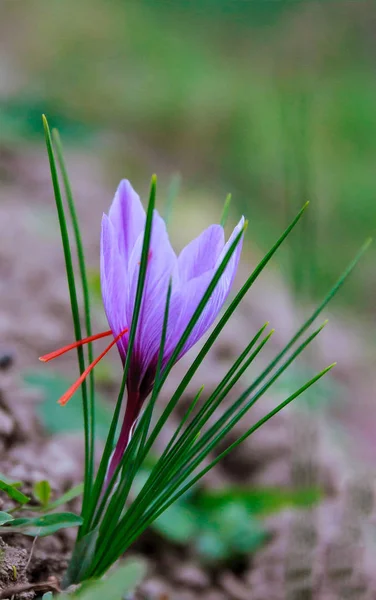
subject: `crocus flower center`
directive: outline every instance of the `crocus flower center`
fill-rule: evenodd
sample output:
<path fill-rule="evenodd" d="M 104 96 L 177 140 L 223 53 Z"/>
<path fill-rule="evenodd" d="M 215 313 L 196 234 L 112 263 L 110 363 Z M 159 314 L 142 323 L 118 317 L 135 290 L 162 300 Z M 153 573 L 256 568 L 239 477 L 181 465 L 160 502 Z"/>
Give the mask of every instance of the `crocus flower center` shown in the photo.
<path fill-rule="evenodd" d="M 128 330 L 128 328 L 124 328 L 111 342 L 107 347 L 84 371 L 77 380 L 63 395 L 58 401 L 59 404 L 63 406 L 67 403 L 89 374 L 91 371 Z M 55 351 L 38 358 L 43 362 L 47 362 L 73 349 L 88 343 L 107 336 L 112 335 L 112 331 L 110 330 L 93 335 L 65 346 Z"/>

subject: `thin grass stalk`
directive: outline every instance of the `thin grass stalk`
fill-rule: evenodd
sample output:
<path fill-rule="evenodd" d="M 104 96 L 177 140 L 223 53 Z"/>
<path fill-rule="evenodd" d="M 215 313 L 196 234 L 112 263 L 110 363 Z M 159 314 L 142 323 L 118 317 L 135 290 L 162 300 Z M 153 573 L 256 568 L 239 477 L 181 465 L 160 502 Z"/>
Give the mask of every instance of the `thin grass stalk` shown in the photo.
<path fill-rule="evenodd" d="M 239 408 L 249 394 L 247 389 L 234 404 L 204 435 L 197 443 L 196 448 L 181 452 L 183 459 L 178 465 L 174 465 L 175 469 L 171 468 L 169 481 L 159 487 L 162 491 L 162 497 L 168 496 L 168 490 L 169 486 L 176 489 L 186 478 L 204 459 L 211 451 L 229 432 L 255 403 L 279 377 L 295 359 L 315 338 L 322 329 L 321 327 L 311 335 L 282 366 L 279 370 L 249 401 L 242 409 Z M 126 514 L 128 523 L 136 520 L 140 515 L 139 513 L 145 512 L 146 504 L 139 495 L 135 503 L 139 504 L 138 510 L 132 506 L 130 511 Z M 226 426 L 226 422 L 235 410 L 239 411 Z M 178 471 L 181 475 L 175 481 L 173 478 Z M 155 488 L 154 493 L 155 502 L 159 503 Z M 211 440 L 217 432 L 216 438 Z M 200 455 L 196 455 L 200 450 Z M 222 430 L 219 429 L 224 426 Z"/>
<path fill-rule="evenodd" d="M 370 243 L 368 239 L 355 258 L 350 264 L 341 277 L 337 281 L 335 285 L 321 304 L 312 315 L 300 329 L 285 348 L 276 358 L 262 374 L 263 378 L 259 377 L 256 381 L 258 383 L 271 371 L 280 359 L 292 345 L 309 326 L 322 310 L 342 285 L 347 276 L 349 275 L 357 262 L 368 247 Z M 291 362 L 291 358 L 290 356 L 289 362 Z"/>
<path fill-rule="evenodd" d="M 266 322 L 259 330 L 226 374 L 206 401 L 203 408 L 207 409 L 210 404 L 213 397 L 220 394 L 232 377 L 237 371 L 268 325 L 270 323 Z M 199 396 L 197 396 L 194 401 L 194 406 L 190 407 L 187 413 L 172 437 L 161 456 L 161 460 L 164 460 L 169 453 L 171 449 L 178 437 L 183 427 L 197 402 Z M 187 430 L 182 434 L 186 436 Z M 188 426 L 191 427 L 193 422 Z M 204 386 L 202 386 L 201 391 L 202 391 Z M 194 418 L 196 419 L 198 415 Z"/>
<path fill-rule="evenodd" d="M 153 394 L 156 398 L 169 372 L 176 361 L 184 345 L 203 311 L 223 273 L 243 235 L 246 225 L 246 223 L 231 245 L 214 275 L 198 306 L 190 320 L 164 370 L 159 379 L 159 381 L 154 384 Z M 143 463 L 143 458 L 140 458 L 139 464 Z M 128 348 L 127 359 L 129 354 L 129 346 Z M 101 552 L 105 552 L 104 548 Z"/>
<path fill-rule="evenodd" d="M 109 537 L 111 537 L 112 527 L 117 521 L 120 516 L 132 485 L 136 473 L 138 468 L 137 457 L 137 452 L 135 452 L 135 459 L 129 470 L 121 479 L 120 483 L 111 500 L 100 528 L 99 534 L 103 539 L 98 540 L 98 545 L 105 545 Z M 172 285 L 170 280 L 167 294 L 164 318 L 161 336 L 161 340 L 157 363 L 156 376 L 157 381 L 160 376 L 163 359 L 166 338 Z M 140 447 L 144 446 L 152 414 L 156 399 L 156 395 L 152 393 L 152 395 L 145 412 L 146 413 L 141 430 L 140 441 Z"/>
<path fill-rule="evenodd" d="M 154 481 L 153 477 L 154 475 L 153 470 L 157 471 L 157 466 L 163 464 L 168 455 L 171 456 L 170 452 L 174 445 L 174 454 L 185 447 L 181 444 L 189 434 L 193 425 L 196 421 L 199 415 L 201 415 L 203 410 L 207 411 L 213 398 L 215 398 L 226 385 L 232 376 L 239 368 L 242 363 L 265 329 L 267 325 L 266 323 L 257 333 L 235 362 L 229 371 L 223 378 L 216 388 L 205 402 L 204 407 L 202 407 L 198 414 L 183 433 L 178 443 L 176 445 L 175 443 L 183 427 L 196 404 L 203 387 L 194 400 L 187 413 L 176 430 L 150 475 L 150 479 Z"/>
<path fill-rule="evenodd" d="M 67 201 L 73 228 L 76 246 L 81 281 L 84 309 L 86 336 L 89 337 L 92 335 L 90 301 L 89 289 L 86 270 L 86 264 L 83 244 L 80 230 L 78 217 L 65 161 L 62 143 L 58 130 L 52 129 L 52 138 L 62 176 Z M 92 487 L 94 472 L 95 440 L 95 390 L 94 369 L 92 369 L 89 375 L 89 413 L 90 425 L 92 433 L 91 437 L 90 452 L 88 461 L 89 465 L 89 491 Z M 90 365 L 94 359 L 93 352 L 93 345 L 91 341 L 87 344 L 88 354 L 88 361 Z"/>
<path fill-rule="evenodd" d="M 82 338 L 81 329 L 80 318 L 72 256 L 70 246 L 68 230 L 62 197 L 53 149 L 52 141 L 48 123 L 46 118 L 43 114 L 42 118 L 48 155 L 56 205 L 62 241 L 71 308 L 75 338 L 77 342 Z M 90 455 L 92 444 L 92 439 L 93 433 L 91 429 L 91 424 L 89 416 L 89 407 L 86 382 L 84 381 L 81 387 L 84 424 L 85 447 L 84 488 L 82 508 L 82 515 L 85 514 L 90 492 Z M 78 362 L 80 374 L 84 373 L 85 367 L 85 362 L 84 353 L 82 347 L 78 345 L 77 350 Z"/>
<path fill-rule="evenodd" d="M 188 460 L 193 460 L 196 454 L 202 449 L 202 454 L 198 455 L 203 459 L 218 443 L 241 419 L 248 411 L 266 392 L 292 363 L 317 336 L 323 330 L 323 325 L 299 346 L 295 352 L 288 358 L 278 370 L 262 387 L 241 409 L 243 403 L 249 396 L 253 386 L 249 386 L 238 399 L 209 429 L 200 439 L 196 444 L 196 448 L 191 450 L 185 458 L 185 468 L 189 468 Z M 236 413 L 229 423 L 226 423 L 234 413 Z M 210 441 L 216 433 L 217 435 L 214 440 Z M 204 445 L 208 443 L 207 449 Z"/>
<path fill-rule="evenodd" d="M 131 438 L 130 442 L 127 447 L 121 460 L 114 473 L 114 476 L 108 484 L 101 498 L 99 505 L 96 510 L 91 524 L 91 528 L 95 528 L 100 522 L 103 514 L 107 506 L 107 504 L 121 472 L 125 471 L 129 468 L 130 469 L 133 461 L 136 449 L 141 437 L 146 415 L 144 411 L 140 418 L 139 424 L 136 428 L 134 434 Z"/>
<path fill-rule="evenodd" d="M 117 533 L 114 537 L 111 553 L 106 556 L 106 561 L 96 569 L 95 576 L 101 576 L 109 567 L 114 562 L 114 557 L 124 553 L 146 528 L 170 506 L 192 487 L 196 483 L 212 468 L 221 460 L 226 456 L 237 446 L 264 424 L 271 418 L 295 399 L 322 377 L 335 365 L 333 364 L 322 371 L 303 386 L 260 420 L 245 433 L 226 449 L 190 481 L 155 512 L 154 510 L 150 511 L 139 524 L 137 529 L 130 533 L 125 542 L 122 528 L 126 515 L 119 524 Z M 122 531 L 121 535 L 118 534 Z"/>
<path fill-rule="evenodd" d="M 263 326 L 237 360 L 233 366 L 207 400 L 193 420 L 188 426 L 180 438 L 175 444 L 173 448 L 167 448 L 158 461 L 151 473 L 143 489 L 139 494 L 137 498 L 137 504 L 143 504 L 151 495 L 155 495 L 155 485 L 162 489 L 164 479 L 171 479 L 172 474 L 181 468 L 180 456 L 186 456 L 196 439 L 202 428 L 213 413 L 236 382 L 253 361 L 270 338 L 273 332 L 269 333 L 243 365 L 241 364 L 246 356 L 250 351 L 254 344 L 266 326 Z M 128 512 L 128 518 L 133 518 L 133 511 L 136 509 L 135 502 Z M 231 378 L 232 374 L 234 374 L 234 381 L 226 388 L 226 384 Z"/>
<path fill-rule="evenodd" d="M 152 434 L 149 438 L 143 454 L 143 459 L 151 448 L 162 428 L 168 419 L 186 388 L 192 378 L 219 335 L 252 285 L 256 280 L 277 250 L 301 218 L 309 203 L 307 202 L 302 208 L 295 218 L 283 233 L 271 249 L 259 263 L 235 297 L 212 332 L 195 359 L 173 395 L 155 427 Z M 161 388 L 164 382 L 163 380 L 159 386 Z"/>
<path fill-rule="evenodd" d="M 336 364 L 335 362 L 324 369 L 305 384 L 276 407 L 259 420 L 256 424 L 251 427 L 234 442 L 230 445 L 217 456 L 206 466 L 198 473 L 168 501 L 168 505 L 163 505 L 156 514 L 155 518 L 158 518 L 166 509 L 183 495 L 208 472 L 215 466 L 241 443 L 270 419 L 320 379 L 332 369 Z"/>
<path fill-rule="evenodd" d="M 224 229 L 225 226 L 227 221 L 231 203 L 232 197 L 231 193 L 229 193 L 226 197 L 221 217 L 220 224 Z"/>

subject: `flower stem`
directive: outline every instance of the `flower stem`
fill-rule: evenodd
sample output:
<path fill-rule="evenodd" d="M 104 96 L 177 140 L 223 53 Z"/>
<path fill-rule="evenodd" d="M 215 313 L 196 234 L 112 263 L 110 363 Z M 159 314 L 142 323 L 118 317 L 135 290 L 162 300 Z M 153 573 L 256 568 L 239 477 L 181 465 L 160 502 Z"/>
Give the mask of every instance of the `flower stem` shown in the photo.
<path fill-rule="evenodd" d="M 112 457 L 110 461 L 108 472 L 106 478 L 106 487 L 112 478 L 122 458 L 130 439 L 131 432 L 139 413 L 139 392 L 129 392 L 128 395 L 127 404 L 121 431 Z"/>

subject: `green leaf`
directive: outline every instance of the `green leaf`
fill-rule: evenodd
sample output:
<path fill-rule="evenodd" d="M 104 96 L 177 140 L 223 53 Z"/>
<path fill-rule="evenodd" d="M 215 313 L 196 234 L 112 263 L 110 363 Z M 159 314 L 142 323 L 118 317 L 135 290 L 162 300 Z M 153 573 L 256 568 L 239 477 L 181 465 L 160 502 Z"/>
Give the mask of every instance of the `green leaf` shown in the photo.
<path fill-rule="evenodd" d="M 60 230 L 64 256 L 74 330 L 75 338 L 77 342 L 83 338 L 82 333 L 74 269 L 68 229 L 62 197 L 52 141 L 48 123 L 45 115 L 42 115 L 42 119 L 49 162 L 52 182 Z M 84 483 L 85 487 L 83 501 L 83 512 L 89 499 L 91 491 L 93 471 L 93 462 L 94 458 L 93 454 L 94 442 L 93 418 L 92 417 L 94 409 L 92 396 L 88 397 L 87 384 L 84 379 L 81 386 L 83 415 L 84 419 L 85 443 L 85 472 Z M 77 351 L 78 363 L 81 376 L 85 370 L 85 356 L 82 346 L 77 346 Z"/>
<path fill-rule="evenodd" d="M 42 600 L 53 600 L 53 596 L 52 592 L 47 592 L 42 596 Z"/>
<path fill-rule="evenodd" d="M 14 487 L 20 487 L 24 484 L 22 482 L 12 479 L 8 477 L 2 473 L 0 473 L 0 480 Z"/>
<path fill-rule="evenodd" d="M 221 218 L 220 223 L 222 227 L 225 227 L 227 220 L 229 212 L 232 196 L 230 192 L 226 197 L 225 201 Z"/>
<path fill-rule="evenodd" d="M 0 480 L 0 489 L 16 502 L 22 505 L 28 503 L 30 500 L 30 498 L 21 492 L 13 485 L 8 484 L 4 481 Z"/>
<path fill-rule="evenodd" d="M 45 429 L 52 434 L 67 432 L 82 432 L 83 428 L 83 421 L 82 408 L 77 392 L 72 398 L 64 407 L 59 406 L 56 401 L 68 388 L 71 384 L 70 381 L 58 374 L 49 372 L 44 372 L 39 371 L 28 371 L 23 374 L 23 379 L 27 385 L 38 388 L 43 392 L 44 400 L 37 405 L 37 413 Z M 104 401 L 96 393 L 96 434 L 101 440 L 106 438 L 111 421 L 111 412 Z"/>
<path fill-rule="evenodd" d="M 12 533 L 16 532 L 35 537 L 42 537 L 53 534 L 63 528 L 80 526 L 82 523 L 82 518 L 76 514 L 66 512 L 68 513 L 56 513 L 35 518 L 22 518 L 13 520 L 10 526 L 7 526 L 0 528 L 1 533 Z"/>
<path fill-rule="evenodd" d="M 46 511 L 50 511 L 55 509 L 62 505 L 67 503 L 73 499 L 82 495 L 84 488 L 82 483 L 74 487 L 69 490 L 57 499 L 47 504 L 45 508 Z"/>
<path fill-rule="evenodd" d="M 264 542 L 266 538 L 266 531 L 262 525 L 247 509 L 241 502 L 235 501 L 231 501 L 216 510 L 202 511 L 201 516 L 202 522 L 196 542 L 196 548 L 203 558 L 213 560 L 230 558 L 235 554 L 246 554 L 254 551 L 260 547 Z"/>
<path fill-rule="evenodd" d="M 196 539 L 195 546 L 196 551 L 204 560 L 212 562 L 222 560 L 227 558 L 229 550 L 225 542 L 224 542 L 216 531 L 204 529 Z"/>
<path fill-rule="evenodd" d="M 119 568 L 112 572 L 105 578 L 101 580 L 93 581 L 89 582 L 72 595 L 65 594 L 60 596 L 61 600 L 68 600 L 72 598 L 79 598 L 79 600 L 119 600 L 129 593 L 133 592 L 136 587 L 141 583 L 146 574 L 147 568 L 144 560 L 133 558 L 125 561 L 121 564 Z"/>
<path fill-rule="evenodd" d="M 46 480 L 42 480 L 35 483 L 33 487 L 33 493 L 35 497 L 40 503 L 44 507 L 46 507 L 49 501 L 51 494 L 51 488 L 50 483 Z"/>
<path fill-rule="evenodd" d="M 176 503 L 168 508 L 153 524 L 153 528 L 169 540 L 183 544 L 190 542 L 196 536 L 198 532 L 199 525 L 197 517 L 197 511 L 182 503 Z"/>
<path fill-rule="evenodd" d="M 63 180 L 65 192 L 72 224 L 75 241 L 80 274 L 83 299 L 86 335 L 89 338 L 92 334 L 90 307 L 90 299 L 84 252 L 78 218 L 70 182 L 64 158 L 63 149 L 59 134 L 55 128 L 52 133 L 54 146 Z M 94 369 L 89 374 L 89 422 L 91 434 L 89 442 L 87 461 L 88 470 L 85 477 L 85 486 L 91 488 L 94 471 L 95 437 L 96 404 L 95 401 L 95 392 Z M 87 348 L 88 364 L 93 363 L 93 344 L 89 341 Z"/>
<path fill-rule="evenodd" d="M 95 552 L 96 545 L 98 537 L 99 528 L 92 529 L 92 530 L 83 536 L 77 541 L 73 550 L 72 556 L 62 582 L 64 589 L 70 586 L 72 582 L 81 582 L 87 578 L 87 573 L 93 559 Z"/>
<path fill-rule="evenodd" d="M 310 507 L 321 500 L 323 496 L 322 490 L 317 487 L 302 488 L 294 489 L 273 487 L 261 488 L 245 488 L 229 487 L 223 490 L 200 490 L 195 497 L 195 501 L 203 510 L 210 511 L 220 510 L 235 501 L 243 506 L 254 515 L 266 515 L 276 513 L 288 507 L 292 507 L 301 508 Z"/>
<path fill-rule="evenodd" d="M 0 525 L 4 525 L 3 524 L 14 520 L 14 517 L 6 512 L 0 511 Z"/>

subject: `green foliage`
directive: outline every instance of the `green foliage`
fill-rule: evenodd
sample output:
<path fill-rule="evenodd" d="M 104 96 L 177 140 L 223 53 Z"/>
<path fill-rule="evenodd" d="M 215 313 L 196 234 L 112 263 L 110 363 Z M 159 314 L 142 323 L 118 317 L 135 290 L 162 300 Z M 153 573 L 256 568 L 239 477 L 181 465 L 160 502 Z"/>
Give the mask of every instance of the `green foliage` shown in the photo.
<path fill-rule="evenodd" d="M 35 497 L 39 502 L 43 508 L 46 508 L 49 502 L 51 494 L 51 486 L 47 480 L 42 480 L 35 483 L 33 487 L 33 493 Z"/>
<path fill-rule="evenodd" d="M 63 155 L 63 149 L 58 131 L 55 129 L 52 134 L 53 138 L 53 143 L 63 182 L 66 199 L 73 228 L 82 289 L 86 336 L 88 337 L 92 336 L 91 315 L 91 307 L 88 280 L 86 270 L 85 258 L 81 234 L 78 222 L 78 218 L 76 210 L 71 187 Z M 88 446 L 85 458 L 86 462 L 86 473 L 84 485 L 85 486 L 83 504 L 85 503 L 87 491 L 91 489 L 94 466 L 95 442 L 96 427 L 95 390 L 94 372 L 92 369 L 88 376 L 89 384 L 89 392 L 88 405 L 84 407 L 84 416 L 86 432 L 86 437 L 85 442 Z M 90 365 L 93 361 L 93 346 L 91 341 L 87 345 L 87 358 Z M 49 134 L 47 125 L 46 129 L 47 141 L 47 146 L 49 149 Z M 64 239 L 64 226 L 61 232 Z M 76 307 L 72 304 L 72 311 Z M 59 203 L 58 196 L 55 200 Z M 77 328 L 76 333 L 80 333 Z"/>
<path fill-rule="evenodd" d="M 259 548 L 265 541 L 267 537 L 267 533 L 261 523 L 250 514 L 242 504 L 233 501 L 228 503 L 222 508 L 207 513 L 206 517 L 202 522 L 203 529 L 197 539 L 197 550 L 205 560 L 221 560 L 233 558 L 235 556 L 253 552 Z"/>
<path fill-rule="evenodd" d="M 53 144 L 48 123 L 43 114 L 42 119 L 53 187 L 56 207 L 59 223 L 64 256 L 74 330 L 76 342 L 83 338 L 77 294 L 77 289 L 68 230 L 65 214 L 65 209 L 61 192 Z M 86 381 L 82 382 L 81 389 L 85 437 L 85 468 L 83 504 L 83 511 L 89 501 L 93 480 L 95 444 L 95 416 L 94 393 L 92 386 L 89 395 Z M 85 356 L 82 346 L 77 346 L 77 352 L 78 364 L 81 376 L 86 368 Z M 85 296 L 87 291 L 85 266 L 80 272 L 83 290 Z M 90 308 L 89 303 L 85 301 L 85 324 L 90 323 Z M 77 252 L 80 264 L 84 259 L 80 251 L 81 246 L 80 239 L 76 237 Z M 76 221 L 75 212 L 70 209 L 70 214 L 75 233 L 76 233 Z M 66 190 L 69 207 L 73 201 L 68 190 Z M 59 160 L 59 146 L 56 151 Z"/>
<path fill-rule="evenodd" d="M 237 488 L 229 487 L 222 490 L 198 490 L 180 499 L 167 509 L 152 525 L 153 529 L 172 542 L 191 545 L 202 559 L 212 561 L 230 559 L 237 555 L 252 552 L 264 543 L 267 534 L 260 520 L 263 516 L 276 513 L 288 507 L 309 508 L 323 497 L 321 490 L 313 488 L 304 489 L 254 488 Z"/>
<path fill-rule="evenodd" d="M 14 517 L 6 512 L 0 511 L 0 525 L 2 525 L 15 519 L 14 518 Z"/>
<path fill-rule="evenodd" d="M 83 484 L 79 484 L 66 492 L 59 498 L 47 504 L 44 509 L 47 512 L 54 510 L 60 506 L 67 503 L 72 500 L 82 495 L 84 488 Z"/>
<path fill-rule="evenodd" d="M 82 518 L 72 513 L 67 512 L 63 513 L 55 513 L 32 518 L 18 518 L 11 521 L 9 526 L 0 527 L 0 534 L 13 533 L 21 533 L 25 535 L 36 537 L 44 537 L 55 533 L 63 528 L 76 527 L 82 525 Z"/>
<path fill-rule="evenodd" d="M 11 484 L 7 483 L 4 481 L 0 480 L 0 489 L 8 495 L 12 499 L 18 504 L 23 505 L 29 502 L 30 498 L 21 492 L 17 489 L 19 486 L 19 482 Z"/>
<path fill-rule="evenodd" d="M 16 488 L 18 488 L 22 486 L 22 482 L 18 481 L 8 477 L 2 473 L 0 473 L 0 480 L 4 481 L 3 482 Z"/>
<path fill-rule="evenodd" d="M 199 523 L 198 514 L 189 503 L 181 502 L 177 502 L 168 509 L 153 523 L 152 527 L 164 537 L 175 543 L 185 544 L 193 541 L 198 534 L 199 528 Z"/>
<path fill-rule="evenodd" d="M 55 510 L 60 506 L 79 496 L 83 493 L 83 483 L 69 490 L 59 498 L 50 503 L 51 491 L 51 487 L 48 481 L 44 480 L 35 483 L 33 487 L 33 494 L 40 506 L 25 506 L 32 500 L 18 489 L 23 484 L 20 482 L 15 482 L 11 484 L 0 480 L 0 489 L 16 502 L 18 506 L 11 510 L 12 513 L 16 512 L 20 514 L 23 509 L 27 508 L 28 511 L 37 513 L 43 511 L 44 515 L 35 517 L 16 517 L 8 513 L 0 511 L 0 533 L 4 534 L 14 532 L 32 536 L 44 536 L 51 535 L 63 528 L 74 527 L 82 525 L 82 518 L 72 513 L 68 512 L 45 514 Z"/>
<path fill-rule="evenodd" d="M 146 563 L 140 559 L 130 558 L 125 561 L 115 570 L 106 577 L 98 581 L 90 581 L 82 586 L 82 587 L 72 594 L 64 594 L 60 596 L 61 600 L 68 600 L 71 598 L 77 598 L 80 600 L 119 600 L 129 593 L 134 591 L 135 587 L 140 583 L 146 574 Z"/>
<path fill-rule="evenodd" d="M 205 560 L 222 560 L 234 558 L 235 555 L 253 552 L 265 541 L 266 533 L 262 525 L 246 508 L 242 503 L 233 500 L 208 511 L 197 502 L 193 503 L 178 501 L 167 509 L 153 524 L 153 528 L 163 536 L 173 542 L 183 544 L 190 543 L 198 555 Z"/>
<path fill-rule="evenodd" d="M 318 488 L 303 488 L 299 489 L 279 488 L 268 487 L 264 488 L 242 488 L 231 487 L 221 490 L 200 490 L 197 501 L 205 511 L 218 510 L 234 502 L 238 503 L 254 515 L 261 517 L 276 513 L 289 507 L 302 508 L 308 508 L 323 498 L 323 492 Z"/>
<path fill-rule="evenodd" d="M 220 223 L 224 228 L 225 226 L 227 221 L 231 203 L 232 198 L 232 194 L 228 194 L 225 200 L 221 218 Z"/>

